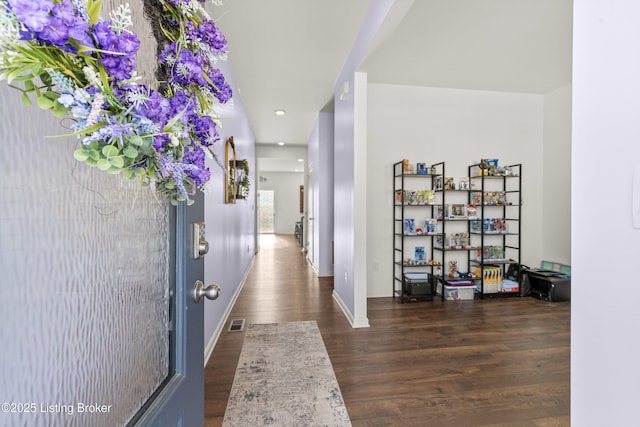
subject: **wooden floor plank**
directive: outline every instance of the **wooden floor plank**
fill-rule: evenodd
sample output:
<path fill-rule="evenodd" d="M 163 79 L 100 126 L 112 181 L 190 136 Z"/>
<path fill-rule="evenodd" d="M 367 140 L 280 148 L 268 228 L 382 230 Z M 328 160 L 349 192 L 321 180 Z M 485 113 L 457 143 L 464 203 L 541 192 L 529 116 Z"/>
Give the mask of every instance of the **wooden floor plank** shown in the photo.
<path fill-rule="evenodd" d="M 368 299 L 369 328 L 352 329 L 332 297 L 333 283 L 331 277 L 317 279 L 292 235 L 262 235 L 261 248 L 230 317 L 256 323 L 317 320 L 354 426 L 488 426 L 557 427 L 570 425 L 570 304 L 545 302 L 530 298 L 491 299 L 453 302 L 432 301 L 401 304 L 394 298 Z M 212 427 L 221 426 L 243 340 L 244 332 L 228 332 L 225 327 L 205 371 L 205 424 Z"/>

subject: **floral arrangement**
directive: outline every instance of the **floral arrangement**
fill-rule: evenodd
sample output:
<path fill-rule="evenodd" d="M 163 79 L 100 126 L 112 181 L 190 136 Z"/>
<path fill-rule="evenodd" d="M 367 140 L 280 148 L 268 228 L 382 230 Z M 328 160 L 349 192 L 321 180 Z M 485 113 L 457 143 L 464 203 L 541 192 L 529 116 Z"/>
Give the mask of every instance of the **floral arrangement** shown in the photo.
<path fill-rule="evenodd" d="M 205 165 L 205 156 L 215 157 L 212 146 L 219 138 L 215 107 L 228 102 L 233 93 L 220 70 L 215 67 L 217 61 L 226 59 L 227 43 L 225 38 L 205 12 L 201 0 L 161 0 L 150 2 L 160 18 L 157 24 L 163 36 L 159 41 L 158 74 L 167 77 L 155 88 L 137 83 L 135 54 L 141 45 L 136 35 L 128 29 L 132 24 L 128 5 L 124 5 L 111 12 L 109 20 L 100 19 L 101 0 L 0 0 L 0 79 L 6 79 L 11 87 L 21 91 L 23 102 L 30 106 L 34 96 L 39 107 L 50 111 L 58 117 L 69 117 L 73 120 L 72 133 L 81 141 L 74 158 L 109 173 L 122 173 L 128 178 L 150 186 L 176 204 L 189 199 L 189 192 L 196 187 L 201 189 L 210 178 L 210 172 Z"/>

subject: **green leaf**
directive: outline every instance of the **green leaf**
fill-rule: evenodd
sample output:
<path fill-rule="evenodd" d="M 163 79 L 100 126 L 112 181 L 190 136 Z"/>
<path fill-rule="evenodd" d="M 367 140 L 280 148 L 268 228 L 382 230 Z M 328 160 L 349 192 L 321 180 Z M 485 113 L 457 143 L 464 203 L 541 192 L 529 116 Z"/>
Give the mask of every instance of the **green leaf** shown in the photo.
<path fill-rule="evenodd" d="M 119 149 L 116 147 L 112 145 L 107 145 L 102 148 L 102 154 L 107 158 L 111 158 L 117 156 L 119 153 Z"/>
<path fill-rule="evenodd" d="M 60 95 L 58 93 L 51 91 L 47 91 L 43 93 L 43 96 L 50 100 L 55 101 L 59 98 Z"/>
<path fill-rule="evenodd" d="M 89 17 L 91 23 L 95 25 L 98 22 L 100 10 L 102 2 L 102 0 L 88 0 L 87 5 L 87 10 Z"/>
<path fill-rule="evenodd" d="M 95 167 L 96 165 L 97 167 L 97 162 L 96 160 L 89 157 L 85 162 L 87 165 Z"/>
<path fill-rule="evenodd" d="M 108 159 L 106 159 L 102 158 L 97 161 L 97 167 L 102 170 L 105 171 L 109 170 L 111 168 L 111 164 Z"/>
<path fill-rule="evenodd" d="M 120 169 L 124 167 L 125 161 L 124 163 L 124 158 L 121 156 L 116 156 L 110 159 L 110 161 L 112 166 L 117 168 Z"/>
<path fill-rule="evenodd" d="M 74 158 L 79 161 L 86 161 L 88 158 L 89 160 L 89 154 L 85 151 L 80 149 L 75 151 L 74 152 Z"/>
<path fill-rule="evenodd" d="M 122 170 L 124 177 L 131 180 L 134 179 L 135 179 L 136 175 L 134 171 L 134 170 L 128 168 Z"/>
<path fill-rule="evenodd" d="M 57 118 L 62 118 L 67 114 L 67 110 L 65 106 L 57 102 L 54 104 L 53 113 Z"/>
<path fill-rule="evenodd" d="M 38 96 L 37 101 L 38 105 L 41 109 L 46 110 L 52 109 L 54 106 L 54 101 L 53 101 L 49 99 L 44 96 Z"/>
<path fill-rule="evenodd" d="M 123 153 L 127 158 L 134 159 L 138 156 L 139 153 L 137 149 L 130 145 L 128 145 L 123 149 Z"/>
<path fill-rule="evenodd" d="M 128 138 L 129 143 L 130 143 L 137 146 L 142 146 L 144 142 L 142 138 L 138 135 L 133 135 Z"/>
<path fill-rule="evenodd" d="M 106 170 L 107 173 L 113 174 L 117 174 L 121 172 L 122 170 L 123 169 L 113 166 Z"/>
<path fill-rule="evenodd" d="M 27 93 L 23 93 L 21 99 L 23 104 L 27 106 L 32 106 L 32 102 Z"/>
<path fill-rule="evenodd" d="M 20 75 L 27 71 L 27 70 L 31 69 L 32 65 L 31 63 L 15 68 L 7 73 L 6 76 L 7 81 L 9 84 Z"/>
<path fill-rule="evenodd" d="M 99 160 L 102 158 L 101 154 L 98 150 L 94 148 L 89 153 L 89 157 L 97 162 Z"/>
<path fill-rule="evenodd" d="M 43 74 L 39 74 L 40 79 L 45 86 L 49 87 L 52 85 L 52 81 L 51 76 L 47 73 L 41 73 Z M 37 66 L 34 66 L 32 70 L 34 71 L 34 73 L 39 73 L 40 66 L 38 63 Z M 36 72 L 36 68 L 38 69 L 38 72 Z"/>
<path fill-rule="evenodd" d="M 35 86 L 32 80 L 30 78 L 29 80 L 25 80 L 24 83 L 25 91 L 30 92 L 28 91 L 33 91 L 35 88 Z"/>

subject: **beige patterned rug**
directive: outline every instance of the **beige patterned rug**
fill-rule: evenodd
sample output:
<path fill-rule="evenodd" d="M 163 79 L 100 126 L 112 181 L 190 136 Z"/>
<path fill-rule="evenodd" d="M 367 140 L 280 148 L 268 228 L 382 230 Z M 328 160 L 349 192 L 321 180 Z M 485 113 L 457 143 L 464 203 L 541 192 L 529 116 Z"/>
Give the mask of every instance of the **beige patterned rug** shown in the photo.
<path fill-rule="evenodd" d="M 223 427 L 276 426 L 352 426 L 330 361 L 316 321 L 297 322 L 262 324 L 252 324 L 248 326 L 223 422 Z"/>

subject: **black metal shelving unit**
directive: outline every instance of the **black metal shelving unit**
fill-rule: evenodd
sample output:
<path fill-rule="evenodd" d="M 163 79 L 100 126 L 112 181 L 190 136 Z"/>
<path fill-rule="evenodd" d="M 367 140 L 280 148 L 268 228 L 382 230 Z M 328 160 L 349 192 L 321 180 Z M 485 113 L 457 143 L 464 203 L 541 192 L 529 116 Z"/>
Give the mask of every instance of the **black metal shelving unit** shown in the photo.
<path fill-rule="evenodd" d="M 449 278 L 448 271 L 448 262 L 454 258 L 458 261 L 463 261 L 467 263 L 467 266 L 458 265 L 458 272 L 463 268 L 469 272 L 471 265 L 469 262 L 469 252 L 478 248 L 471 245 L 469 233 L 469 221 L 466 215 L 466 209 L 470 190 L 467 188 L 461 189 L 458 183 L 458 188 L 447 188 L 446 183 L 443 182 L 441 187 L 436 184 L 436 191 L 441 194 L 440 199 L 442 202 L 442 216 L 438 218 L 441 225 L 442 235 L 441 243 L 435 245 L 433 249 L 442 253 L 441 257 L 443 266 L 442 274 L 438 276 L 441 287 L 440 297 L 444 302 L 445 296 L 445 286 L 451 281 L 476 281 L 478 278 L 454 276 Z M 460 204 L 465 205 L 465 211 L 464 215 L 457 217 L 451 216 L 451 211 L 447 216 L 447 208 L 454 204 Z M 456 242 L 455 244 L 450 243 L 454 235 L 461 234 L 460 231 L 466 233 L 467 243 Z M 445 168 L 443 163 L 442 169 L 443 181 L 445 178 Z M 459 256 L 455 255 L 463 253 Z"/>
<path fill-rule="evenodd" d="M 520 296 L 522 279 L 520 268 L 517 275 L 518 288 L 517 292 L 511 292 L 503 291 L 502 283 L 508 264 L 521 264 L 521 229 L 522 199 L 521 195 L 522 181 L 522 164 L 514 164 L 503 168 L 510 174 L 492 175 L 487 175 L 479 162 L 468 167 L 471 190 L 469 190 L 469 205 L 475 205 L 477 209 L 477 219 L 469 219 L 470 243 L 479 242 L 478 249 L 470 251 L 468 261 L 470 266 L 475 265 L 479 270 L 479 297 L 486 298 Z M 501 273 L 494 280 L 487 280 L 484 273 L 490 270 Z M 500 254 L 496 247 L 502 249 L 501 256 L 494 256 Z M 471 254 L 476 251 L 475 257 Z"/>
<path fill-rule="evenodd" d="M 435 294 L 436 286 L 434 278 L 438 274 L 437 270 L 442 268 L 443 255 L 437 261 L 434 255 L 434 241 L 442 231 L 426 234 L 406 234 L 404 230 L 405 220 L 412 217 L 411 215 L 427 218 L 435 219 L 436 207 L 443 202 L 434 199 L 423 202 L 409 203 L 406 196 L 407 192 L 415 190 L 415 186 L 422 186 L 422 190 L 434 191 L 434 178 L 440 176 L 444 168 L 444 163 L 439 163 L 429 166 L 427 173 L 422 174 L 404 171 L 404 160 L 393 164 L 393 198 L 393 283 L 392 294 L 394 298 L 399 297 L 401 302 L 412 301 L 432 300 Z M 424 293 L 416 294 L 409 291 L 405 277 L 407 272 L 427 272 L 430 279 Z M 425 241 L 425 263 L 412 263 L 407 243 L 407 241 Z"/>

